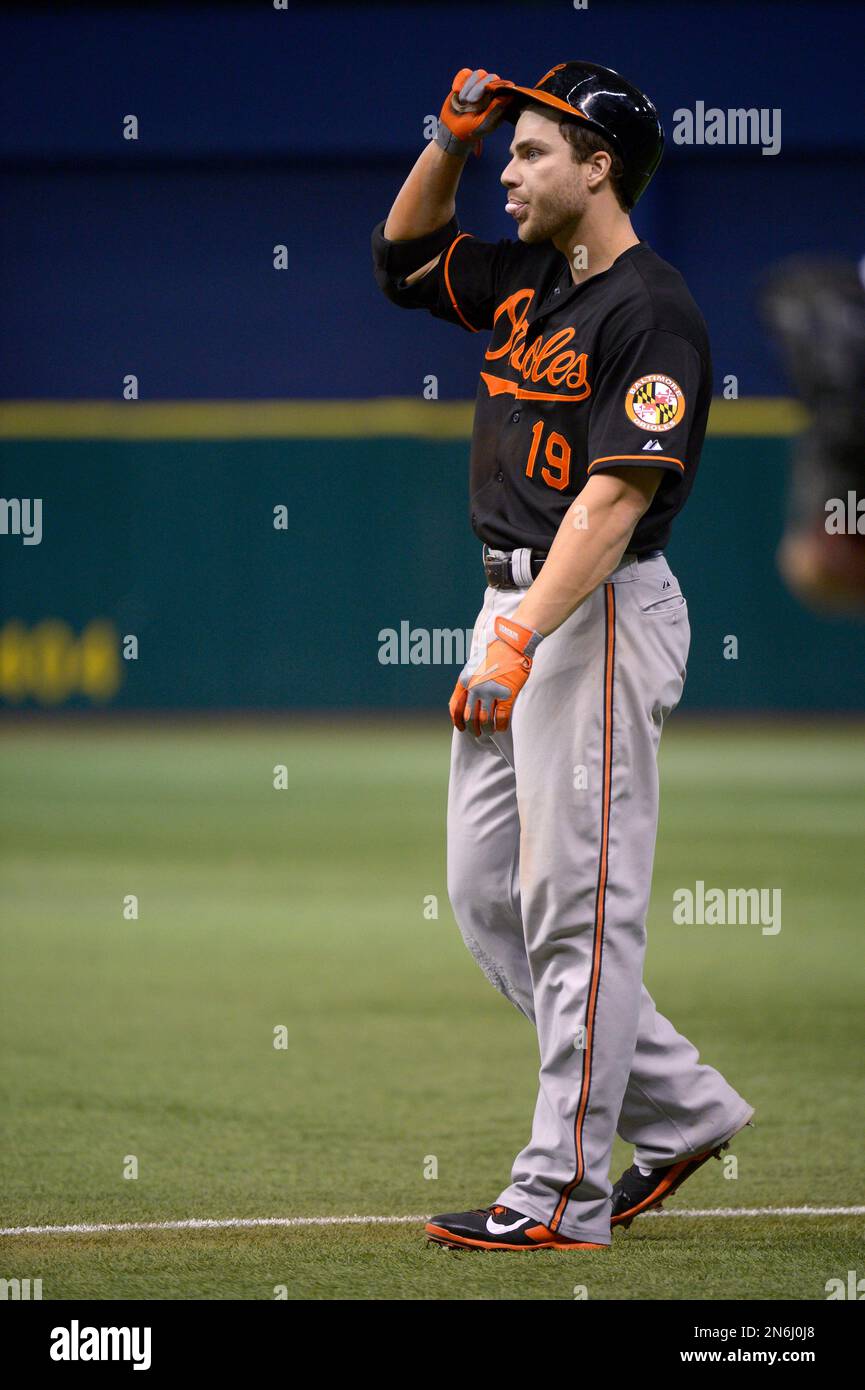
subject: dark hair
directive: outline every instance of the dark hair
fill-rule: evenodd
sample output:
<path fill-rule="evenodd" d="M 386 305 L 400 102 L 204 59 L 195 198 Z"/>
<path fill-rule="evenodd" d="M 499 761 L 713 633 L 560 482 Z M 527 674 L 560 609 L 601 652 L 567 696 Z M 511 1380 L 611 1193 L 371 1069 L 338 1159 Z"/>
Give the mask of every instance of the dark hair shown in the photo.
<path fill-rule="evenodd" d="M 595 152 L 602 151 L 608 153 L 611 158 L 609 177 L 611 186 L 621 210 L 629 212 L 632 205 L 628 203 L 622 191 L 621 180 L 624 170 L 623 161 L 609 141 L 593 128 L 584 126 L 577 120 L 570 119 L 564 114 L 559 116 L 557 111 L 544 103 L 529 101 L 521 109 L 531 109 L 552 119 L 558 119 L 562 136 L 571 145 L 573 160 L 578 163 L 586 162 Z"/>
<path fill-rule="evenodd" d="M 621 180 L 624 170 L 623 161 L 609 141 L 593 129 L 583 127 L 577 122 L 564 118 L 560 124 L 562 136 L 571 145 L 574 160 L 578 163 L 587 161 L 595 152 L 602 151 L 608 153 L 611 158 L 611 165 L 609 174 L 610 184 L 618 202 L 623 211 L 630 211 L 630 206 L 624 196 L 621 186 Z"/>

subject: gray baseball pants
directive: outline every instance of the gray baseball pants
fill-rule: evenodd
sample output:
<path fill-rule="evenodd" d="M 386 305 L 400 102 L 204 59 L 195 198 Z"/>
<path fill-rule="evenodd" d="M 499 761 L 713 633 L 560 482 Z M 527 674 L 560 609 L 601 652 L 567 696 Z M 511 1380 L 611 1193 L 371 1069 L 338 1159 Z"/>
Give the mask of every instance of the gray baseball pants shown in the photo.
<path fill-rule="evenodd" d="M 663 722 L 682 696 L 690 639 L 687 604 L 663 554 L 639 561 L 629 555 L 565 622 L 541 643 L 507 732 L 479 738 L 454 730 L 448 803 L 448 893 L 463 938 L 488 978 L 536 1026 L 540 1056 L 539 1088 L 530 1140 L 514 1160 L 510 1184 L 494 1199 L 571 1238 L 609 1244 L 611 1204 L 610 1161 L 615 1132 L 635 1147 L 634 1162 L 656 1168 L 707 1149 L 735 1134 L 755 1111 L 714 1068 L 700 1062 L 696 1048 L 661 1015 L 641 981 L 658 814 L 657 753 Z M 471 662 L 480 662 L 497 615 L 512 616 L 525 591 L 488 589 L 475 626 Z"/>

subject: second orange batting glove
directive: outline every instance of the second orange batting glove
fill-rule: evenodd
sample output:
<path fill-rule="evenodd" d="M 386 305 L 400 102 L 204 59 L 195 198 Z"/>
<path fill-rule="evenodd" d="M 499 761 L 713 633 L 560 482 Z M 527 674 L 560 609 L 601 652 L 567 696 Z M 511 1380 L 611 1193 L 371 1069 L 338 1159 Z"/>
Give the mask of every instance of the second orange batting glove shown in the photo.
<path fill-rule="evenodd" d="M 449 707 L 454 726 L 462 732 L 467 728 L 476 735 L 507 730 L 515 700 L 531 672 L 534 653 L 543 638 L 541 634 L 510 619 L 499 616 L 494 621 L 495 638 L 488 647 L 484 659 L 472 675 L 468 675 L 465 667 L 456 684 Z"/>

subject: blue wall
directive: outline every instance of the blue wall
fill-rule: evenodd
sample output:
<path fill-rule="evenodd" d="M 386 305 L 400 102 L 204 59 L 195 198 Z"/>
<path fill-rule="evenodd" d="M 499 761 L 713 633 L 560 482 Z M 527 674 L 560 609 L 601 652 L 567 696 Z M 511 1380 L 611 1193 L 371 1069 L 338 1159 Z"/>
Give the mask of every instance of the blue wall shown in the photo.
<path fill-rule="evenodd" d="M 0 395 L 8 397 L 117 397 L 124 372 L 138 373 L 143 397 L 316 397 L 418 394 L 422 376 L 433 370 L 447 399 L 472 396 L 478 341 L 443 324 L 412 324 L 379 297 L 370 273 L 369 230 L 383 215 L 422 143 L 422 119 L 439 108 L 453 72 L 464 61 L 482 63 L 519 80 L 534 80 L 555 61 L 581 55 L 619 68 L 654 95 L 668 128 L 668 145 L 661 171 L 637 211 L 637 230 L 683 271 L 709 322 L 718 377 L 734 372 L 743 394 L 774 394 L 787 388 L 753 312 L 759 273 L 776 257 L 797 250 L 832 250 L 857 258 L 864 251 L 865 131 L 861 117 L 861 56 L 865 42 L 865 5 L 857 4 L 600 4 L 580 12 L 559 0 L 549 5 L 296 6 L 283 13 L 264 5 L 32 14 L 0 20 L 0 49 L 8 55 L 0 130 L 2 293 L 6 350 L 0 370 Z M 747 149 L 676 147 L 669 138 L 673 112 L 701 100 L 708 105 L 782 108 L 783 146 L 775 158 Z M 467 172 L 459 210 L 463 226 L 490 240 L 512 234 L 497 179 L 508 137 L 499 131 Z M 270 250 L 276 242 L 291 247 L 291 269 L 274 272 Z M 121 118 L 131 111 L 141 121 L 138 143 L 121 140 Z"/>

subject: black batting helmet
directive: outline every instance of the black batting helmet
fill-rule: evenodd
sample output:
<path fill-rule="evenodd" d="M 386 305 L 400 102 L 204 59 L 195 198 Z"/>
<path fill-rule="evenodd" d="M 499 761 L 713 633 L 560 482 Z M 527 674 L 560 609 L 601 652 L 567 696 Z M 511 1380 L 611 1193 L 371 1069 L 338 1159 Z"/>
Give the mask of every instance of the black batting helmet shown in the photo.
<path fill-rule="evenodd" d="M 655 106 L 641 91 L 613 70 L 593 63 L 576 61 L 559 64 L 551 69 L 531 88 L 514 85 L 513 89 L 527 98 L 552 107 L 604 136 L 622 159 L 624 170 L 620 183 L 623 196 L 629 207 L 633 207 L 650 181 L 661 159 L 664 142 L 663 129 Z M 505 107 L 504 116 L 515 124 L 526 101 L 515 98 Z"/>

